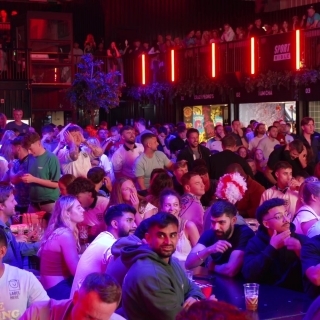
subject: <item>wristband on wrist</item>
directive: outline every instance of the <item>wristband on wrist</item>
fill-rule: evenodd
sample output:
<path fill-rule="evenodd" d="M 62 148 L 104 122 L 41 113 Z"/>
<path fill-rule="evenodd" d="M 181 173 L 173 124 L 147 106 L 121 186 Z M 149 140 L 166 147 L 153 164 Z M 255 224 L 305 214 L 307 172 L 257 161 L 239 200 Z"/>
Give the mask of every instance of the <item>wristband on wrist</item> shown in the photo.
<path fill-rule="evenodd" d="M 203 264 L 204 260 L 204 259 L 199 256 L 200 251 L 199 250 L 196 254 L 199 259 Z"/>

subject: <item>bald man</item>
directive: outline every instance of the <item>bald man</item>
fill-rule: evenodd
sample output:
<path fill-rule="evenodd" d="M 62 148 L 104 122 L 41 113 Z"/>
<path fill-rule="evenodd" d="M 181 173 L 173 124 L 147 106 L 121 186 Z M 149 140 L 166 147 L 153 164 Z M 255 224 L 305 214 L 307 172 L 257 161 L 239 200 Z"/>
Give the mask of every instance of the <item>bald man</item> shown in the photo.
<path fill-rule="evenodd" d="M 236 204 L 237 209 L 240 215 L 246 218 L 255 218 L 256 209 L 259 207 L 261 195 L 266 190 L 263 186 L 246 174 L 241 165 L 234 163 L 227 167 L 226 173 L 233 173 L 237 172 L 246 180 L 247 184 L 247 189 L 245 193 L 243 198 Z"/>

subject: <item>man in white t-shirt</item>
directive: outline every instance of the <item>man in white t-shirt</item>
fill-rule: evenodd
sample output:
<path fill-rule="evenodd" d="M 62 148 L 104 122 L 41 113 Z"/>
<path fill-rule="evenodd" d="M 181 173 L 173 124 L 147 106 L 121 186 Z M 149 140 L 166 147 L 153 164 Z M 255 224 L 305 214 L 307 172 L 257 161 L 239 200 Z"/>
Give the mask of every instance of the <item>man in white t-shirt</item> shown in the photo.
<path fill-rule="evenodd" d="M 254 133 L 254 138 L 250 140 L 248 149 L 254 152 L 258 145 L 261 140 L 267 136 L 265 136 L 266 132 L 266 125 L 262 123 L 258 123 L 255 128 Z"/>
<path fill-rule="evenodd" d="M 120 130 L 121 137 L 124 143 L 116 150 L 111 159 L 116 180 L 123 177 L 134 179 L 135 177 L 133 170 L 133 166 L 136 159 L 142 154 L 144 150 L 143 146 L 139 143 L 135 143 L 135 131 L 133 127 L 129 126 L 125 126 Z"/>
<path fill-rule="evenodd" d="M 83 145 L 91 149 L 93 157 L 99 157 L 103 154 L 103 150 L 99 147 L 87 142 L 84 138 L 80 127 L 76 125 L 72 125 L 67 128 L 63 134 L 60 139 L 64 139 L 67 145 L 64 149 L 59 150 L 57 155 L 60 163 L 63 174 L 71 174 L 76 177 L 81 176 L 86 176 L 91 166 L 90 158 L 88 153 L 82 150 L 81 150 L 80 146 Z"/>
<path fill-rule="evenodd" d="M 153 170 L 157 168 L 164 168 L 169 170 L 173 170 L 173 164 L 163 152 L 157 150 L 158 145 L 157 138 L 154 134 L 150 133 L 144 133 L 141 138 L 144 149 L 144 153 L 141 154 L 136 160 L 134 164 L 134 174 L 137 179 L 138 188 L 143 191 L 148 189 L 150 184 L 150 177 Z"/>
<path fill-rule="evenodd" d="M 136 210 L 132 206 L 125 204 L 119 204 L 110 207 L 107 211 L 104 217 L 104 220 L 106 224 L 106 231 L 101 232 L 85 251 L 82 255 L 77 266 L 70 297 L 71 299 L 74 293 L 79 287 L 79 285 L 89 273 L 96 272 L 105 273 L 111 254 L 111 248 L 113 244 L 118 238 L 128 236 L 129 234 L 133 234 L 136 228 L 135 219 Z"/>
<path fill-rule="evenodd" d="M 284 199 L 285 203 L 286 211 L 293 217 L 296 211 L 296 205 L 298 198 L 298 191 L 301 183 L 299 183 L 296 179 L 292 178 L 292 166 L 288 162 L 284 161 L 279 161 L 274 168 L 274 174 L 276 178 L 276 185 L 264 191 L 261 196 L 260 205 L 265 201 L 273 198 L 277 198 Z"/>
<path fill-rule="evenodd" d="M 280 144 L 280 142 L 276 139 L 278 134 L 278 130 L 277 127 L 273 126 L 269 126 L 268 129 L 268 136 L 262 139 L 259 143 L 257 147 L 257 149 L 261 149 L 263 153 L 265 159 L 268 159 L 275 146 Z"/>
<path fill-rule="evenodd" d="M 0 302 L 0 319 L 19 319 L 25 311 L 33 302 L 40 301 L 48 301 L 49 297 L 39 281 L 32 273 L 4 263 L 2 261 L 7 251 L 8 242 L 4 230 L 0 228 Z"/>
<path fill-rule="evenodd" d="M 106 274 L 96 273 L 92 273 L 86 277 L 82 284 L 80 289 L 76 291 L 72 299 L 61 300 L 59 301 L 52 299 L 46 302 L 42 302 L 34 303 L 23 315 L 19 320 L 73 320 L 92 319 L 115 320 L 126 320 L 118 314 L 114 313 L 120 303 L 121 295 L 121 288 L 117 282 L 110 276 Z"/>
<path fill-rule="evenodd" d="M 87 178 L 77 177 L 71 184 L 67 186 L 67 193 L 76 196 L 79 201 L 81 205 L 85 210 L 84 215 L 84 220 L 81 224 L 88 226 L 89 230 L 88 231 L 90 240 L 93 240 L 98 234 L 106 229 L 104 218 L 105 213 L 109 202 L 109 198 L 98 196 L 97 192 L 95 189 L 95 184 Z"/>

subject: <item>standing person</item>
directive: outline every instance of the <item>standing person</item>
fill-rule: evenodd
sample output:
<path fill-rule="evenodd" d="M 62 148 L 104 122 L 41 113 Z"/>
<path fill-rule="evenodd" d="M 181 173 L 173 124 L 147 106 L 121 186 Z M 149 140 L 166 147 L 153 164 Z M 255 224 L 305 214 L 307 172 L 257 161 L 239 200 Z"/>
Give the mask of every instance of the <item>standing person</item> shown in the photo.
<path fill-rule="evenodd" d="M 30 184 L 22 182 L 22 176 L 28 173 L 28 169 L 29 159 L 30 156 L 27 149 L 22 146 L 23 142 L 23 136 L 19 136 L 11 142 L 12 148 L 12 152 L 15 159 L 9 173 L 10 178 L 10 182 L 15 186 L 15 199 L 17 203 L 15 210 L 21 214 L 28 212 L 28 208 L 30 204 L 30 195 L 29 197 L 30 189 Z"/>
<path fill-rule="evenodd" d="M 231 164 L 236 163 L 240 164 L 243 169 L 245 173 L 253 177 L 252 171 L 246 160 L 241 157 L 237 154 L 235 152 L 237 148 L 236 144 L 236 140 L 233 135 L 226 135 L 222 140 L 222 145 L 223 151 L 216 154 L 211 155 L 209 159 L 210 163 L 209 169 L 210 179 L 217 180 L 225 174 L 227 167 Z"/>
<path fill-rule="evenodd" d="M 171 257 L 176 249 L 179 224 L 177 218 L 171 214 L 161 212 L 150 218 L 145 236 L 147 244 L 143 245 L 124 248 L 121 252 L 121 258 L 124 263 L 130 267 L 124 280 L 123 285 L 123 299 L 122 301 L 124 310 L 129 319 L 134 320 L 147 320 L 151 319 L 158 320 L 174 320 L 177 314 L 183 309 L 188 308 L 195 302 L 200 299 L 204 299 L 203 295 L 198 287 L 186 277 L 185 273 L 176 259 Z"/>
<path fill-rule="evenodd" d="M 77 224 L 82 222 L 84 218 L 84 211 L 76 197 L 68 195 L 59 198 L 55 205 L 49 224 L 41 241 L 41 245 L 39 250 L 40 262 L 40 269 L 41 281 L 48 294 L 49 297 L 59 300 L 69 298 L 72 284 L 72 279 L 75 274 L 79 258 L 80 247 L 78 234 L 79 235 Z"/>
<path fill-rule="evenodd" d="M 3 259 L 8 249 L 9 244 L 4 230 L 0 228 L 0 284 L 1 290 L 0 294 L 1 306 L 1 311 L 4 316 L 8 315 L 10 319 L 18 319 L 32 303 L 39 301 L 48 301 L 49 298 L 38 279 L 30 272 L 18 268 L 10 265 L 3 262 Z M 16 283 L 20 287 L 14 287 Z"/>
<path fill-rule="evenodd" d="M 110 136 L 107 141 L 105 145 L 104 153 L 111 159 L 111 158 L 115 152 L 116 151 L 122 146 L 124 142 L 123 141 L 120 133 L 120 129 L 116 126 L 114 126 L 110 128 Z"/>
<path fill-rule="evenodd" d="M 41 137 L 35 132 L 28 132 L 23 139 L 22 146 L 30 152 L 30 155 L 28 159 L 28 173 L 25 173 L 21 178 L 22 182 L 30 184 L 30 203 L 28 212 L 32 213 L 40 211 L 44 211 L 51 213 L 53 209 L 55 201 L 58 199 L 59 195 L 58 183 L 60 176 L 60 167 L 58 159 L 53 153 L 45 150 L 41 144 Z"/>
<path fill-rule="evenodd" d="M 6 124 L 5 129 L 6 130 L 11 130 L 15 129 L 19 131 L 20 134 L 26 134 L 29 130 L 30 126 L 26 124 L 21 121 L 23 117 L 23 111 L 20 109 L 14 109 L 13 114 L 14 121 L 12 121 Z"/>
<path fill-rule="evenodd" d="M 209 149 L 199 144 L 199 132 L 197 129 L 191 128 L 186 131 L 187 132 L 186 136 L 188 145 L 178 153 L 177 160 L 178 161 L 185 160 L 187 161 L 188 169 L 189 171 L 193 169 L 194 165 L 194 161 L 198 159 L 203 159 L 208 167 L 209 165 L 209 158 L 211 154 Z"/>
<path fill-rule="evenodd" d="M 231 135 L 236 139 L 236 147 L 245 146 L 243 147 L 248 148 L 248 143 L 245 138 L 244 133 L 241 127 L 241 124 L 239 120 L 233 120 L 232 123 L 232 131 Z"/>
<path fill-rule="evenodd" d="M 179 124 L 177 127 L 177 137 L 173 139 L 169 142 L 169 147 L 171 154 L 175 159 L 177 155 L 177 154 L 180 150 L 184 149 L 187 144 L 186 137 L 187 130 L 185 124 L 183 123 L 184 124 Z"/>
<path fill-rule="evenodd" d="M 7 118 L 5 114 L 4 113 L 0 113 L 0 139 L 2 139 L 2 137 L 6 129 L 5 129 L 7 122 Z"/>
<path fill-rule="evenodd" d="M 260 201 L 260 205 L 265 201 L 273 198 L 277 198 L 284 199 L 285 201 L 286 210 L 293 216 L 294 216 L 296 209 L 296 205 L 298 198 L 298 193 L 297 189 L 300 187 L 300 183 L 296 180 L 292 178 L 292 166 L 288 162 L 284 161 L 279 161 L 274 168 L 274 174 L 276 178 L 276 185 L 264 191 L 261 197 Z"/>
<path fill-rule="evenodd" d="M 282 120 L 281 122 L 280 120 L 280 126 L 279 124 L 277 139 L 280 143 L 280 145 L 286 145 L 293 141 L 294 139 L 291 135 L 287 133 L 287 126 L 286 122 Z"/>
<path fill-rule="evenodd" d="M 150 178 L 152 170 L 158 168 L 165 168 L 169 170 L 173 169 L 173 164 L 164 153 L 157 150 L 158 145 L 157 138 L 154 134 L 150 133 L 144 133 L 141 138 L 144 149 L 144 151 L 135 161 L 133 170 L 136 178 L 138 186 L 140 190 L 145 192 L 149 188 L 150 182 Z"/>
<path fill-rule="evenodd" d="M 256 149 L 259 143 L 265 136 L 266 132 L 266 128 L 265 124 L 261 123 L 258 123 L 255 128 L 254 131 L 254 138 L 251 140 L 250 140 L 248 148 L 251 152 L 254 152 Z"/>
<path fill-rule="evenodd" d="M 225 23 L 223 27 L 224 31 L 221 37 L 221 41 L 224 42 L 228 42 L 232 41 L 236 39 L 236 37 L 235 33 L 230 25 L 231 24 Z"/>
<path fill-rule="evenodd" d="M 312 150 L 312 165 L 314 165 L 319 162 L 320 158 L 320 137 L 317 133 L 316 135 L 315 132 L 314 119 L 310 117 L 304 117 L 301 121 L 301 123 L 302 135 L 298 137 L 303 143 L 309 146 Z"/>
<path fill-rule="evenodd" d="M 208 141 L 206 146 L 210 151 L 214 151 L 219 152 L 223 151 L 222 147 L 222 143 L 221 140 L 226 136 L 224 128 L 222 125 L 216 125 L 214 129 L 215 134 L 214 138 L 212 138 Z"/>
<path fill-rule="evenodd" d="M 93 145 L 87 142 L 83 135 L 80 127 L 76 125 L 71 125 L 65 130 L 64 135 L 61 135 L 61 139 L 64 139 L 67 145 L 67 146 L 59 151 L 57 155 L 60 162 L 63 174 L 69 173 L 76 177 L 81 176 L 86 176 L 91 167 L 90 157 L 87 152 L 81 150 L 80 146 L 83 145 L 90 149 L 94 157 L 100 157 L 103 153 L 102 149 L 98 146 Z"/>
<path fill-rule="evenodd" d="M 71 299 L 74 294 L 88 274 L 95 272 L 104 273 L 108 265 L 111 254 L 111 247 L 116 240 L 122 237 L 126 237 L 130 234 L 134 234 L 136 229 L 135 218 L 136 211 L 133 207 L 126 204 L 120 204 L 109 207 L 104 216 L 104 220 L 106 225 L 106 230 L 100 233 L 92 243 L 88 247 L 81 256 L 78 264 L 76 270 L 70 295 Z"/>
<path fill-rule="evenodd" d="M 30 308 L 26 310 L 20 320 L 74 320 L 81 320 L 90 318 L 93 319 L 120 320 L 126 320 L 122 317 L 114 313 L 119 305 L 121 298 L 121 288 L 117 282 L 113 278 L 106 274 L 92 273 L 86 277 L 79 290 L 74 294 L 73 298 L 60 301 L 58 301 L 51 299 L 47 302 L 41 302 L 32 304 Z"/>
<path fill-rule="evenodd" d="M 141 118 L 136 121 L 135 122 L 135 129 L 137 129 L 139 133 L 137 137 L 136 135 L 136 142 L 141 143 L 142 143 L 142 141 L 141 139 L 143 134 L 148 133 L 152 133 L 152 131 L 146 129 L 146 124 L 147 126 L 146 120 L 143 118 Z"/>
<path fill-rule="evenodd" d="M 258 149 L 262 150 L 263 154 L 265 159 L 268 159 L 275 146 L 280 144 L 280 142 L 276 139 L 278 135 L 278 130 L 276 126 L 269 126 L 268 129 L 268 135 L 259 142 L 257 148 Z"/>
<path fill-rule="evenodd" d="M 43 126 L 41 130 L 42 136 L 41 142 L 44 148 L 48 151 L 52 152 L 57 148 L 59 141 L 54 138 L 54 128 L 51 124 Z"/>
<path fill-rule="evenodd" d="M 276 182 L 272 174 L 275 166 L 280 161 L 285 161 L 289 163 L 292 167 L 292 175 L 295 177 L 305 171 L 307 164 L 306 157 L 307 159 L 307 152 L 306 148 L 300 140 L 293 140 L 288 144 L 283 146 L 279 146 L 272 151 L 269 157 L 264 173 L 266 177 L 271 183 L 275 184 Z"/>
<path fill-rule="evenodd" d="M 121 138 L 123 141 L 123 145 L 118 148 L 112 156 L 111 161 L 116 179 L 123 177 L 134 179 L 135 177 L 133 170 L 133 166 L 136 159 L 143 153 L 144 149 L 143 145 L 139 143 L 135 143 L 135 131 L 133 127 L 129 126 L 124 126 L 120 131 Z"/>
<path fill-rule="evenodd" d="M 15 237 L 12 232 L 9 226 L 10 224 L 10 220 L 15 213 L 15 205 L 17 204 L 14 198 L 13 189 L 12 185 L 4 182 L 0 182 L 0 227 L 5 233 L 7 239 L 8 245 L 6 254 L 3 259 L 2 262 L 6 263 L 13 266 L 23 269 L 23 263 L 22 256 L 32 256 L 37 254 L 39 247 L 39 243 L 27 243 L 27 237 L 23 235 L 23 242 L 17 242 Z"/>
<path fill-rule="evenodd" d="M 203 230 L 203 224 L 204 210 L 200 201 L 201 197 L 205 194 L 205 187 L 199 174 L 194 172 L 187 172 L 182 176 L 181 181 L 182 185 L 184 188 L 184 194 L 181 198 L 181 209 L 179 217 L 183 219 L 193 221 L 197 227 L 200 235 Z"/>

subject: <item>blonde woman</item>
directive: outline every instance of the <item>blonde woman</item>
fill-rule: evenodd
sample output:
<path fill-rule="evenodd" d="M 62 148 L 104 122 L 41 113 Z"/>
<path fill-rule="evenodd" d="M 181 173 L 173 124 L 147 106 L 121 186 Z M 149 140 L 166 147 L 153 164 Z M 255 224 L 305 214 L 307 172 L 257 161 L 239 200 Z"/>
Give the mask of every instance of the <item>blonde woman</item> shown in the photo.
<path fill-rule="evenodd" d="M 41 281 L 43 286 L 47 292 L 49 297 L 58 300 L 69 298 L 73 279 L 75 274 L 79 258 L 78 254 L 80 249 L 77 224 L 84 220 L 84 210 L 75 196 L 67 195 L 59 198 L 55 205 L 48 227 L 42 239 L 38 255 L 40 256 L 40 269 Z"/>
<path fill-rule="evenodd" d="M 136 219 L 136 224 L 139 225 L 141 221 L 152 216 L 158 212 L 158 208 L 146 201 L 142 199 L 138 195 L 137 190 L 132 180 L 124 177 L 116 181 L 113 186 L 110 198 L 109 206 L 123 203 L 128 204 L 132 206 L 137 210 Z"/>
<path fill-rule="evenodd" d="M 159 204 L 160 211 L 170 213 L 174 215 L 179 221 L 179 238 L 177 244 L 175 253 L 172 255 L 184 264 L 188 255 L 193 247 L 196 245 L 200 237 L 198 229 L 194 222 L 187 220 L 182 219 L 179 217 L 180 209 L 180 198 L 178 194 L 174 190 L 170 189 L 164 189 L 161 193 L 159 199 L 160 206 Z"/>

